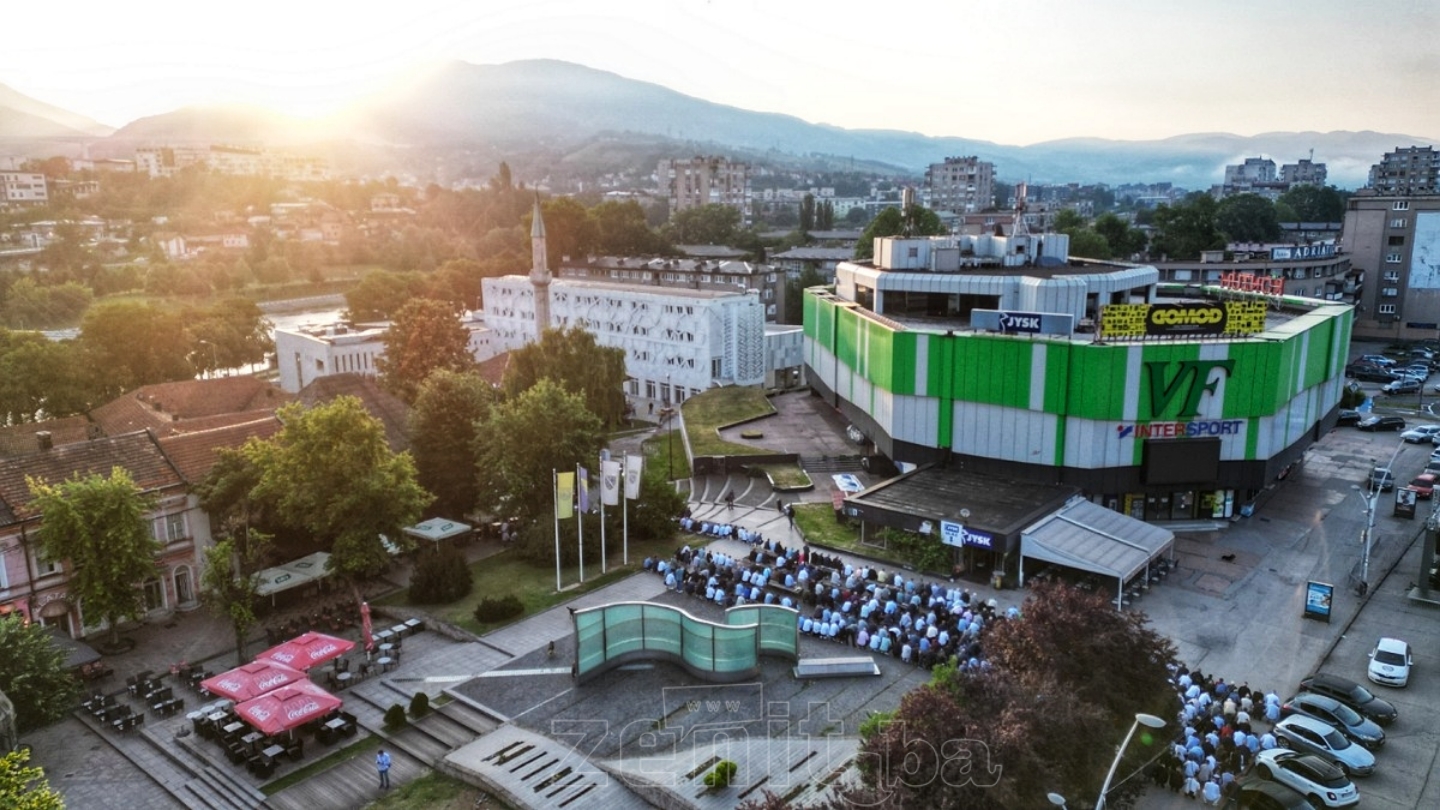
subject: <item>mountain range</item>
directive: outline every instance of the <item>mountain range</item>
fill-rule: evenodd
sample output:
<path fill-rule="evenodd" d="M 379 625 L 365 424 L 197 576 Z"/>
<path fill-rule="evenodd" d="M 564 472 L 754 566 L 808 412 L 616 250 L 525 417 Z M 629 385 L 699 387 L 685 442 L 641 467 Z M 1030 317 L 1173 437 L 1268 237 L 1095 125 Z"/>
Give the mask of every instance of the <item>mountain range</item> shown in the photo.
<path fill-rule="evenodd" d="M 1365 184 L 1369 167 L 1396 147 L 1434 143 L 1429 137 L 1377 132 L 1273 132 L 1250 136 L 1203 132 L 1144 142 L 1075 137 L 1018 147 L 962 137 L 936 137 L 890 129 L 848 129 L 709 102 L 657 85 L 563 61 L 531 60 L 494 65 L 453 62 L 405 86 L 393 88 L 328 119 L 306 122 L 254 108 L 187 108 L 136 120 L 116 130 L 0 87 L 0 150 L 35 156 L 65 153 L 83 142 L 93 156 L 124 156 L 140 145 L 202 143 L 303 147 L 324 152 L 340 168 L 358 153 L 372 161 L 421 154 L 432 166 L 437 155 L 466 155 L 486 177 L 500 158 L 517 167 L 532 164 L 532 178 L 556 169 L 569 176 L 618 171 L 649 174 L 657 156 L 682 156 L 703 152 L 794 166 L 855 167 L 914 175 L 947 156 L 976 155 L 995 164 L 997 178 L 1009 182 L 1171 182 L 1184 188 L 1203 189 L 1223 178 L 1223 166 L 1261 155 L 1282 164 L 1311 156 L 1328 165 L 1330 182 L 1346 189 Z M 607 166 L 596 165 L 597 142 L 605 146 Z"/>

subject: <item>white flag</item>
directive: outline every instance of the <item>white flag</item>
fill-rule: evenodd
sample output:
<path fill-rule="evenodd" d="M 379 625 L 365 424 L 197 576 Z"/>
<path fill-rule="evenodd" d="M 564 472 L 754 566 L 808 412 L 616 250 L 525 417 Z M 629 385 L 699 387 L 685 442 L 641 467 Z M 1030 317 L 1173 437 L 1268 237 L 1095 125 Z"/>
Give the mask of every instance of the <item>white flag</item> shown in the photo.
<path fill-rule="evenodd" d="M 620 462 L 615 460 L 602 460 L 601 465 L 601 499 L 603 504 L 609 506 L 619 505 L 621 466 Z"/>
<path fill-rule="evenodd" d="M 636 455 L 626 455 L 624 468 L 625 480 L 625 499 L 630 500 L 635 500 L 639 498 L 642 467 L 642 456 Z"/>

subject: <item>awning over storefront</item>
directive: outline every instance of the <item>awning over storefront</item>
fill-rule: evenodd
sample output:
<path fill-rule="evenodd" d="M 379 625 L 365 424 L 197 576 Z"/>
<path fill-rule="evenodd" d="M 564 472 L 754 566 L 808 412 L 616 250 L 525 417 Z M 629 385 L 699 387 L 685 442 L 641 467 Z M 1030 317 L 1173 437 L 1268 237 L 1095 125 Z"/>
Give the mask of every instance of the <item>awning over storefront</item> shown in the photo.
<path fill-rule="evenodd" d="M 1043 561 L 1115 578 L 1122 584 L 1146 569 L 1147 565 L 1172 551 L 1174 539 L 1172 532 L 1076 497 L 1058 511 L 1042 519 L 1021 533 L 1021 558 Z M 1022 559 L 1021 584 L 1024 578 L 1024 563 Z"/>
<path fill-rule="evenodd" d="M 99 660 L 101 657 L 99 653 L 87 644 L 81 641 L 71 638 L 54 628 L 49 628 L 53 643 L 66 653 L 66 660 L 64 665 L 66 669 L 76 669 Z"/>

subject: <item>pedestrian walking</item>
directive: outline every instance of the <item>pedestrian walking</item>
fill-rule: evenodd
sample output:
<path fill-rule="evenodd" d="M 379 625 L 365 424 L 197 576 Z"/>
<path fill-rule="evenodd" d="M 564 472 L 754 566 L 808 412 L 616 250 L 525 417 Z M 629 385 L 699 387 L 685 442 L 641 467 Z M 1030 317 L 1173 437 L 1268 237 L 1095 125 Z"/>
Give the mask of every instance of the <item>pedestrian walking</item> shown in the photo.
<path fill-rule="evenodd" d="M 794 509 L 792 504 L 785 504 L 784 511 L 790 527 L 794 528 Z"/>
<path fill-rule="evenodd" d="M 391 766 L 391 755 L 383 748 L 378 751 L 376 759 L 376 765 L 381 789 L 388 789 L 390 786 L 389 771 Z"/>
<path fill-rule="evenodd" d="M 778 512 L 783 515 L 785 511 L 785 505 L 782 499 L 777 497 L 776 503 Z"/>
<path fill-rule="evenodd" d="M 725 496 L 725 500 L 728 509 L 733 510 L 734 504 L 734 493 L 732 489 L 731 491 L 727 492 Z"/>

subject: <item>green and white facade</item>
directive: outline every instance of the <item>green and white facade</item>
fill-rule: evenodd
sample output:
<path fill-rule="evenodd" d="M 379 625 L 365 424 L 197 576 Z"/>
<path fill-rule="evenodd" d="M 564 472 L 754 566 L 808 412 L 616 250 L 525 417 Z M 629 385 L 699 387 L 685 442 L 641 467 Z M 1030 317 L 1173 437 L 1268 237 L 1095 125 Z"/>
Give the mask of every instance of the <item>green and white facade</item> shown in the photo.
<path fill-rule="evenodd" d="M 1306 300 L 1286 300 L 1268 321 L 1265 332 L 1243 338 L 1099 343 L 1091 333 L 1051 336 L 987 333 L 939 324 L 910 325 L 864 308 L 824 287 L 807 290 L 803 309 L 808 382 L 861 430 L 880 453 L 903 465 L 940 462 L 972 471 L 1076 485 L 1094 501 L 1145 520 L 1177 520 L 1227 517 L 1287 471 L 1333 422 L 1340 396 L 1352 320 L 1351 306 Z M 1160 300 L 1164 288 L 1137 290 L 1130 300 Z M 980 284 L 985 271 L 965 275 Z"/>

